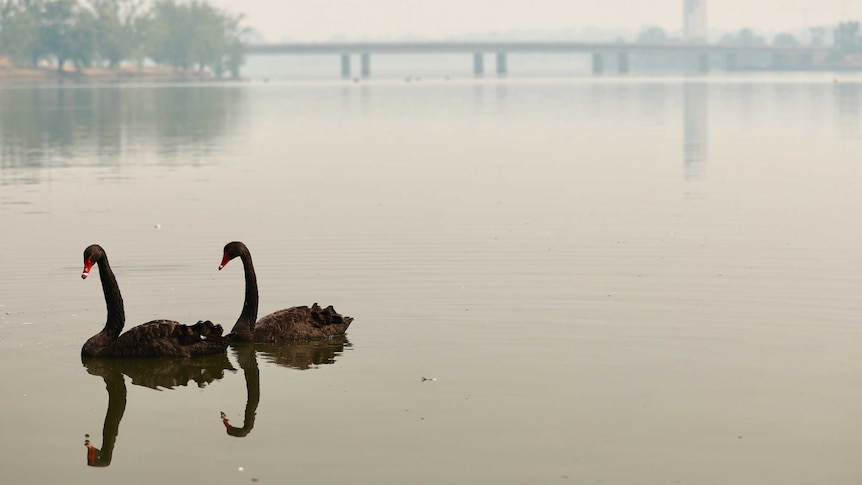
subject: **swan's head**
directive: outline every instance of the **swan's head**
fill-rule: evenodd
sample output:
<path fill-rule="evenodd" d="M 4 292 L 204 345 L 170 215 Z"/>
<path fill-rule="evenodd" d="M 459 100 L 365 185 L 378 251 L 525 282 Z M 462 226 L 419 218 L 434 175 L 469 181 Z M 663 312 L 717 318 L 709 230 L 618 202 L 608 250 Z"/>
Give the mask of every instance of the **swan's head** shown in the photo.
<path fill-rule="evenodd" d="M 81 276 L 85 280 L 89 274 L 92 267 L 95 264 L 104 257 L 104 250 L 98 245 L 94 244 L 86 248 L 83 254 L 84 266 Z"/>
<path fill-rule="evenodd" d="M 243 254 L 248 252 L 247 248 L 243 243 L 238 241 L 234 241 L 229 243 L 225 245 L 223 252 L 223 258 L 219 266 L 219 270 L 226 266 L 229 261 Z"/>

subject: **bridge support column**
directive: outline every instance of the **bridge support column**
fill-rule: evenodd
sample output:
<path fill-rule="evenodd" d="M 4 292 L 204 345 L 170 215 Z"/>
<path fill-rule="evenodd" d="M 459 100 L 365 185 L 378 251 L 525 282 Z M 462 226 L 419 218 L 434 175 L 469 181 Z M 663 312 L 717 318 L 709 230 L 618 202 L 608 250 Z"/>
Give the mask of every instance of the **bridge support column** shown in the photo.
<path fill-rule="evenodd" d="M 505 76 L 507 73 L 507 54 L 504 52 L 498 52 L 496 55 L 496 71 L 498 76 Z"/>
<path fill-rule="evenodd" d="M 371 69 L 370 53 L 361 53 L 361 76 L 364 78 L 369 78 Z"/>
<path fill-rule="evenodd" d="M 473 58 L 473 72 L 475 77 L 483 76 L 484 72 L 484 59 L 482 53 L 474 53 Z"/>
<path fill-rule="evenodd" d="M 726 70 L 730 72 L 736 71 L 737 67 L 737 57 L 736 53 L 728 53 L 726 56 Z"/>
<path fill-rule="evenodd" d="M 341 74 L 342 78 L 350 78 L 351 74 L 350 55 L 348 54 L 341 54 Z"/>
<path fill-rule="evenodd" d="M 697 59 L 698 65 L 698 72 L 703 73 L 708 73 L 710 70 L 710 63 L 709 54 L 703 53 L 698 55 Z"/>
<path fill-rule="evenodd" d="M 594 52 L 592 55 L 592 70 L 593 74 L 601 74 L 603 71 L 603 57 L 602 53 L 598 52 Z"/>
<path fill-rule="evenodd" d="M 620 74 L 626 74 L 630 72 L 630 68 L 629 53 L 627 52 L 620 52 L 618 55 L 618 69 Z"/>

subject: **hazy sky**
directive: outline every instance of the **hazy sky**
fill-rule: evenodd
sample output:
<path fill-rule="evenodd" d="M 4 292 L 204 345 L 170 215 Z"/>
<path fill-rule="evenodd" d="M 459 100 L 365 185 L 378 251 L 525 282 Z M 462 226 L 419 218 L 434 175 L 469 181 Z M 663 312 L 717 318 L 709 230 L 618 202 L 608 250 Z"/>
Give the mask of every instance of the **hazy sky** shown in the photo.
<path fill-rule="evenodd" d="M 554 30 L 595 26 L 607 29 L 620 28 L 636 30 L 645 25 L 656 25 L 669 30 L 681 29 L 683 0 L 383 0 L 209 0 L 214 4 L 233 12 L 246 14 L 248 24 L 259 31 L 271 41 L 278 41 L 286 37 L 302 41 L 326 40 L 337 34 L 353 36 L 367 35 L 372 37 L 414 35 L 434 38 L 469 33 L 515 30 Z M 862 0 L 708 0 L 709 25 L 711 29 L 731 30 L 751 26 L 773 31 L 801 29 L 804 25 L 833 24 L 846 17 L 862 20 Z"/>

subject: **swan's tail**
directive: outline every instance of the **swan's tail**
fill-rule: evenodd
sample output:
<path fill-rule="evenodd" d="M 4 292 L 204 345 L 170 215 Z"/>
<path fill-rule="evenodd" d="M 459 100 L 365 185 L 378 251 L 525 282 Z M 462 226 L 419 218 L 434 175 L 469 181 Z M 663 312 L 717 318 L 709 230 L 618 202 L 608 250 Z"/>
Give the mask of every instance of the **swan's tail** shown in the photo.
<path fill-rule="evenodd" d="M 343 316 L 337 312 L 331 304 L 325 308 L 321 308 L 318 303 L 315 302 L 310 309 L 316 326 L 333 325 L 343 325 L 345 330 L 354 319 L 351 317 Z"/>
<path fill-rule="evenodd" d="M 191 333 L 190 338 L 197 340 L 189 344 L 191 355 L 202 355 L 217 354 L 226 351 L 229 344 L 229 339 L 223 335 L 223 329 L 221 325 L 212 323 L 208 320 L 206 321 L 199 321 L 195 324 L 189 327 Z"/>
<path fill-rule="evenodd" d="M 208 320 L 206 321 L 199 321 L 191 327 L 192 329 L 202 337 L 223 336 L 223 327 L 219 324 L 214 324 Z"/>

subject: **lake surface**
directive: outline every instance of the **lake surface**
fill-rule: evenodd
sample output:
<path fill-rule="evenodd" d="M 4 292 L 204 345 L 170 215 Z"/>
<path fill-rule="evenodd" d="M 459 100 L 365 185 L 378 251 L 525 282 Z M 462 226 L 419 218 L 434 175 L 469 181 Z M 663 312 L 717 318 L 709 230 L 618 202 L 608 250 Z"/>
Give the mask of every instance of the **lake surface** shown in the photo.
<path fill-rule="evenodd" d="M 2 367 L 0 467 L 7 483 L 362 483 L 848 484 L 862 481 L 857 455 L 862 446 L 862 76 L 718 75 L 707 77 L 572 77 L 380 79 L 356 82 L 309 80 L 220 84 L 0 89 L 0 361 Z M 189 361 L 81 362 L 80 345 L 104 325 L 105 305 L 97 277 L 81 281 L 82 249 L 95 242 L 104 246 L 122 289 L 129 326 L 162 317 L 189 323 L 208 318 L 230 329 L 243 303 L 243 275 L 239 263 L 217 271 L 225 242 L 243 240 L 254 256 L 260 287 L 260 313 L 319 301 L 355 318 L 345 339 L 274 347 L 235 347 L 226 356 Z M 88 468 L 85 438 L 101 450 Z"/>

